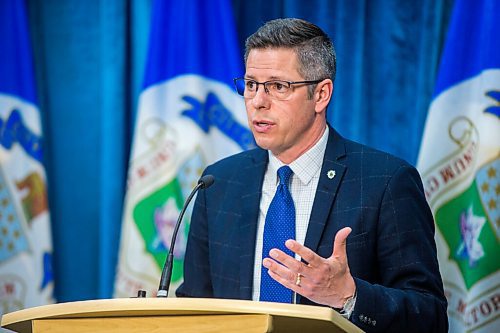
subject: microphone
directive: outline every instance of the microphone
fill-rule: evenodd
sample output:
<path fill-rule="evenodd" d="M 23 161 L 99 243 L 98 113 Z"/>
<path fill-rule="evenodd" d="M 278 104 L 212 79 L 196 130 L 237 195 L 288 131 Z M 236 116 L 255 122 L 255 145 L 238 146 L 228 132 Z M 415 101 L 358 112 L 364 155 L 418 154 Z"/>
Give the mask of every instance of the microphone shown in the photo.
<path fill-rule="evenodd" d="M 183 216 L 189 204 L 193 197 L 199 189 L 205 189 L 211 186 L 214 182 L 214 177 L 211 175 L 205 175 L 199 179 L 197 184 L 188 197 L 180 213 L 175 226 L 170 245 L 170 248 L 168 252 L 167 259 L 163 268 L 158 291 L 157 293 L 157 297 L 168 297 L 169 288 L 170 284 L 173 267 L 173 259 L 174 247 L 177 236 L 178 230 L 180 226 Z"/>

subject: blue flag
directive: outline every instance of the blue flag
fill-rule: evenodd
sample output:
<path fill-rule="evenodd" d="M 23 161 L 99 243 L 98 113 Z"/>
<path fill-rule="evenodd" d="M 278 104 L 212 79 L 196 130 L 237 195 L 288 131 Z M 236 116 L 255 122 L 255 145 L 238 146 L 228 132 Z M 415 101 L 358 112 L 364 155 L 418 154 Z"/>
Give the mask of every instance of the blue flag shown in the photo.
<path fill-rule="evenodd" d="M 437 79 L 434 98 L 431 104 L 419 156 L 418 167 L 422 174 L 427 198 L 435 216 L 438 257 L 447 298 L 450 332 L 497 332 L 500 325 L 500 262 L 498 258 L 500 251 L 500 42 L 500 2 L 495 0 L 472 1 L 468 0 L 457 0 L 452 17 Z"/>
<path fill-rule="evenodd" d="M 232 79 L 243 74 L 243 62 L 238 47 L 232 11 L 229 0 L 194 0 L 180 1 L 158 0 L 153 3 L 148 55 L 142 92 L 139 101 L 139 107 L 128 177 L 128 187 L 123 220 L 121 248 L 117 279 L 115 285 L 115 295 L 128 297 L 136 294 L 138 289 L 144 289 L 155 295 L 177 217 L 185 199 L 196 183 L 206 165 L 242 150 L 254 147 L 253 137 L 247 126 L 246 114 L 243 99 L 233 90 Z M 182 280 L 182 267 L 189 222 L 186 218 L 178 236 L 174 254 L 173 290 Z"/>
<path fill-rule="evenodd" d="M 52 302 L 53 278 L 51 265 L 52 249 L 50 230 L 50 218 L 48 210 L 45 171 L 42 164 L 43 156 L 43 147 L 40 117 L 36 99 L 32 53 L 28 31 L 26 12 L 24 1 L 7 0 L 0 2 L 0 89 L 0 300 L 0 313 L 46 304 Z"/>

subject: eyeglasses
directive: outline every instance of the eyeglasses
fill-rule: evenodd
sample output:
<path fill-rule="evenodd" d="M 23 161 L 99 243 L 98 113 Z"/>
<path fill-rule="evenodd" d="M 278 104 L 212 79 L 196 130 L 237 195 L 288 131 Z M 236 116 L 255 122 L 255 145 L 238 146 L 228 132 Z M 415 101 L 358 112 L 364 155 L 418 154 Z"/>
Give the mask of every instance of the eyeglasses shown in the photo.
<path fill-rule="evenodd" d="M 291 94 L 293 92 L 292 85 L 296 85 L 300 84 L 307 85 L 316 84 L 326 79 L 307 81 L 294 81 L 272 80 L 264 82 L 258 82 L 254 80 L 250 79 L 240 78 L 235 78 L 234 81 L 235 87 L 239 95 L 249 99 L 255 97 L 257 93 L 259 85 L 263 85 L 266 93 L 270 96 L 276 99 L 281 100 L 287 99 Z"/>

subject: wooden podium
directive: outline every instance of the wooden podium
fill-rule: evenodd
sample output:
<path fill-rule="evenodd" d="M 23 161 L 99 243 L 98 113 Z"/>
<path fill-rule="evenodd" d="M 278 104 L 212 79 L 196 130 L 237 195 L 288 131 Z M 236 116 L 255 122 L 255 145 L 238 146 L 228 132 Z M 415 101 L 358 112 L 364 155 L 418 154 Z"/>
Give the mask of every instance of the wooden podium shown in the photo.
<path fill-rule="evenodd" d="M 23 333 L 28 332 L 38 333 L 42 332 L 65 333 L 96 332 L 237 332 L 245 333 L 256 332 L 363 332 L 330 308 L 313 306 L 232 300 L 189 298 L 131 298 L 129 299 L 108 299 L 54 304 L 26 309 L 6 314 L 2 318 L 1 327 Z"/>

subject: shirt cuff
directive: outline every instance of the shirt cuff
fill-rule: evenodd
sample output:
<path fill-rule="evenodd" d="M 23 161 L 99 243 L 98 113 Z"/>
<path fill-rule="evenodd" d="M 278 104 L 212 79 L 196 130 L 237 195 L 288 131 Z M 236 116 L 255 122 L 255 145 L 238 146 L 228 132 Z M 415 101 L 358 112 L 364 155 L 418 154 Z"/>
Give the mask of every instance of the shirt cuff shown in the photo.
<path fill-rule="evenodd" d="M 340 315 L 347 319 L 351 319 L 350 318 L 355 306 L 357 295 L 356 291 L 355 294 L 344 303 L 343 308 L 339 311 Z"/>

